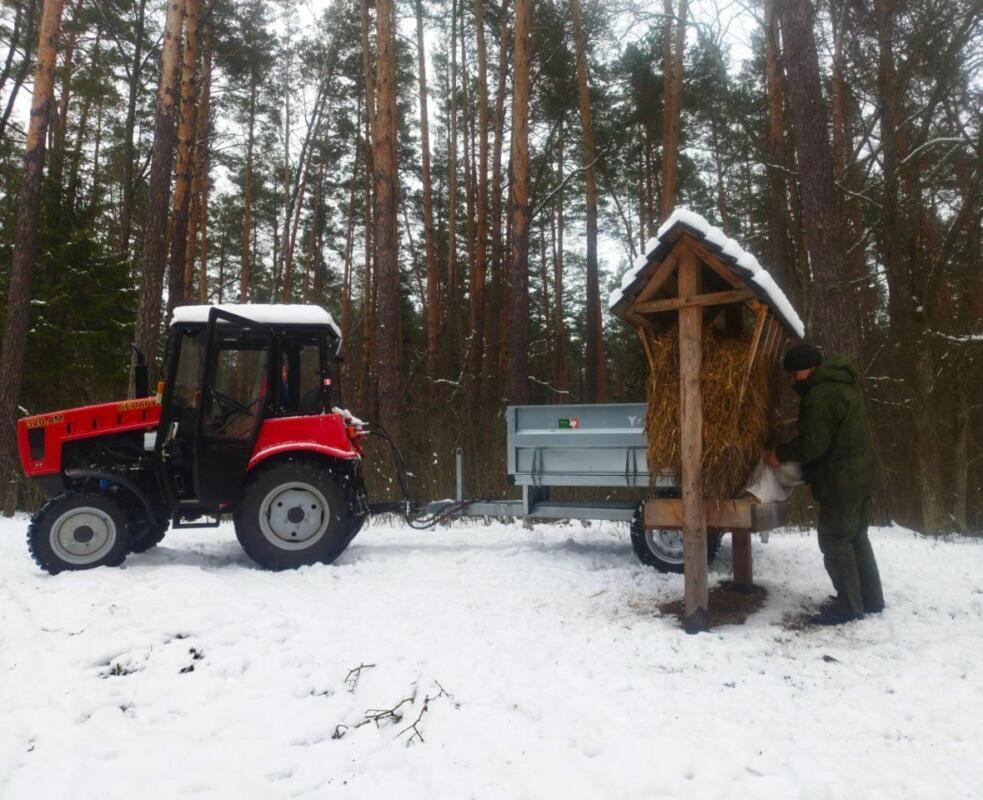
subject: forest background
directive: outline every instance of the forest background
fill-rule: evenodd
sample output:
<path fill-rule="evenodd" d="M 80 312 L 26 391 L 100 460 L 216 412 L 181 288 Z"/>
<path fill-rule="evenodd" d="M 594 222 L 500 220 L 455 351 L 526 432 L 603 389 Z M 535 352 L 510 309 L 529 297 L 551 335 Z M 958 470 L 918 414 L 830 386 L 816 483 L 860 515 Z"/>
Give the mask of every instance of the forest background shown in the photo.
<path fill-rule="evenodd" d="M 133 341 L 159 359 L 165 321 L 174 305 L 187 302 L 312 302 L 330 309 L 344 332 L 343 402 L 362 418 L 381 421 L 403 444 L 420 496 L 446 496 L 452 487 L 453 449 L 464 448 L 471 493 L 488 496 L 504 492 L 504 406 L 509 403 L 643 401 L 648 371 L 635 333 L 607 313 L 607 295 L 673 207 L 684 204 L 705 215 L 760 258 L 801 313 L 811 340 L 857 360 L 889 477 L 881 506 L 895 519 L 927 533 L 983 528 L 983 271 L 981 241 L 983 5 L 976 0 L 650 0 L 329 0 L 321 5 L 275 0 L 3 0 L 0 10 L 0 319 L 5 328 L 0 375 L 0 480 L 8 507 L 39 500 L 20 478 L 13 446 L 15 416 L 125 396 Z M 373 483 L 385 493 L 389 465 L 375 453 Z"/>

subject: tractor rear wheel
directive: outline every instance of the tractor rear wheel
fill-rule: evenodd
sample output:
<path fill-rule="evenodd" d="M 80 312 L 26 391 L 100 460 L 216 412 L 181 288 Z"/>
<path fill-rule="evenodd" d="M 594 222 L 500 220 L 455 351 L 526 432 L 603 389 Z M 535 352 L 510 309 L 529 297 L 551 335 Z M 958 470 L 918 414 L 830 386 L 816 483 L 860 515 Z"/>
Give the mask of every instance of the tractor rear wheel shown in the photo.
<path fill-rule="evenodd" d="M 112 498 L 102 494 L 65 492 L 46 501 L 32 519 L 27 535 L 29 550 L 36 563 L 52 575 L 65 571 L 92 569 L 99 566 L 118 566 L 123 562 L 129 550 L 130 542 L 126 513 Z"/>
<path fill-rule="evenodd" d="M 272 465 L 256 473 L 245 486 L 234 513 L 236 535 L 245 552 L 262 567 L 273 570 L 291 569 L 315 563 L 331 563 L 342 553 L 357 531 L 346 492 L 330 469 L 313 461 L 291 460 Z"/>
<path fill-rule="evenodd" d="M 670 529 L 645 529 L 643 518 L 644 503 L 639 505 L 630 524 L 631 541 L 636 554 L 643 563 L 664 572 L 682 573 L 684 568 L 684 548 L 682 531 Z M 720 533 L 707 531 L 707 564 L 712 563 L 720 547 L 722 537 Z"/>

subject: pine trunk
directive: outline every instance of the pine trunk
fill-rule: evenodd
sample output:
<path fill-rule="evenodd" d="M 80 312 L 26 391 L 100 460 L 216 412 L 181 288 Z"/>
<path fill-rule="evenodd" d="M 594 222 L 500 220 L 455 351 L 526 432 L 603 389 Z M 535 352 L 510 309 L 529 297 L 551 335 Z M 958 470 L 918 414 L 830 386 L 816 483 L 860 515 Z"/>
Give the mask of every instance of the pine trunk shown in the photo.
<path fill-rule="evenodd" d="M 846 264 L 840 198 L 835 184 L 832 158 L 828 134 L 828 114 L 822 91 L 817 53 L 813 33 L 814 15 L 810 0 L 787 0 L 778 7 L 785 52 L 797 54 L 785 61 L 787 85 L 795 131 L 795 142 L 803 209 L 806 245 L 811 266 L 813 307 L 817 338 L 831 352 L 847 354 L 856 359 L 860 354 L 859 322 L 855 299 L 849 289 L 849 270 Z"/>
<path fill-rule="evenodd" d="M 209 175 L 208 170 L 208 158 L 210 127 L 210 94 L 212 55 L 212 45 L 211 28 L 207 24 L 202 26 L 202 48 L 201 71 L 198 81 L 195 129 L 192 151 L 192 179 L 190 191 L 190 204 L 186 247 L 183 295 L 187 301 L 196 296 L 203 303 L 207 296 L 207 224 Z M 199 270 L 194 269 L 199 261 Z M 196 278 L 198 285 L 195 289 Z"/>
<path fill-rule="evenodd" d="M 607 401 L 607 381 L 601 310 L 597 247 L 598 233 L 598 193 L 595 163 L 597 159 L 589 91 L 586 41 L 580 0 L 571 0 L 571 12 L 574 32 L 579 106 L 582 134 L 583 154 L 586 182 L 586 316 L 584 401 L 602 403 Z"/>
<path fill-rule="evenodd" d="M 347 360 L 350 353 L 350 340 L 352 332 L 352 292 L 354 265 L 354 240 L 356 201 L 356 189 L 361 169 L 361 161 L 356 151 L 354 171 L 351 179 L 349 192 L 344 259 L 341 314 L 342 347 L 341 354 L 343 359 Z M 320 255 L 318 255 L 318 269 L 315 274 L 316 284 L 320 274 Z M 319 286 L 315 291 L 316 298 L 320 301 L 321 295 Z M 362 143 L 360 139 L 356 145 L 357 150 L 361 151 Z"/>
<path fill-rule="evenodd" d="M 168 204 L 176 134 L 175 127 L 180 42 L 185 0 L 169 0 L 161 56 L 161 73 L 156 103 L 154 141 L 151 161 L 143 253 L 143 265 L 134 343 L 145 353 L 149 364 L 155 363 L 161 319 L 161 304 L 167 252 L 167 240 Z"/>
<path fill-rule="evenodd" d="M 440 315 L 439 288 L 439 270 L 436 251 L 433 212 L 429 123 L 426 63 L 423 27 L 422 0 L 415 1 L 418 65 L 418 75 L 422 164 L 422 193 L 425 259 L 426 263 L 426 311 L 427 359 L 430 397 L 433 401 L 438 371 L 438 339 Z"/>
<path fill-rule="evenodd" d="M 677 15 L 673 10 L 673 0 L 664 0 L 666 18 L 663 43 L 664 55 L 663 69 L 664 75 L 663 148 L 661 179 L 662 189 L 660 210 L 663 221 L 670 215 L 675 206 L 678 176 L 678 164 L 681 130 L 681 102 L 683 66 L 688 8 L 688 0 L 680 0 Z"/>
<path fill-rule="evenodd" d="M 76 0 L 67 26 L 67 34 L 63 49 L 64 53 L 61 74 L 61 89 L 54 129 L 54 137 L 52 150 L 50 154 L 49 174 L 52 185 L 61 191 L 68 125 L 68 114 L 71 95 L 71 85 L 75 67 L 75 54 L 79 31 L 77 24 L 82 5 L 82 0 Z"/>
<path fill-rule="evenodd" d="M 11 517 L 16 500 L 15 477 L 17 473 L 17 460 L 15 422 L 22 381 L 33 277 L 37 256 L 37 239 L 46 138 L 51 111 L 57 43 L 63 10 L 63 0 L 45 0 L 41 17 L 34 85 L 23 163 L 9 286 L 7 294 L 7 309 L 0 361 L 0 487 L 4 494 L 4 514 Z"/>
<path fill-rule="evenodd" d="M 196 106 L 196 76 L 199 45 L 198 14 L 200 0 L 185 0 L 185 18 L 184 23 L 185 39 L 182 51 L 181 86 L 181 95 L 175 175 L 175 187 L 172 212 L 169 269 L 168 319 L 175 307 L 187 302 L 186 262 L 193 166 L 192 153 L 195 138 Z"/>
<path fill-rule="evenodd" d="M 118 247 L 121 253 L 128 257 L 130 250 L 130 241 L 135 190 L 134 170 L 135 166 L 135 136 L 137 103 L 142 83 L 141 78 L 144 55 L 143 51 L 145 31 L 145 9 L 147 0 L 137 0 L 137 16 L 134 35 L 134 50 L 127 77 L 127 112 L 124 124 L 122 196 L 119 241 Z"/>
<path fill-rule="evenodd" d="M 249 114 L 243 184 L 243 196 L 244 200 L 239 298 L 239 302 L 244 303 L 249 301 L 251 283 L 252 261 L 252 242 L 253 232 L 252 228 L 253 184 L 253 158 L 255 139 L 256 106 L 258 86 L 258 76 L 253 69 L 251 76 Z"/>
<path fill-rule="evenodd" d="M 524 404 L 529 400 L 528 380 L 529 310 L 529 272 L 528 259 L 530 214 L 529 205 L 529 152 L 530 46 L 529 38 L 530 16 L 530 0 L 516 0 L 515 12 L 512 129 L 513 133 L 511 202 L 512 208 L 511 297 L 509 371 L 508 391 L 511 403 Z"/>
<path fill-rule="evenodd" d="M 562 131 L 558 141 L 558 152 L 557 156 L 558 168 L 557 180 L 560 187 L 555 200 L 555 219 L 554 286 L 554 337 L 555 341 L 553 369 L 553 380 L 559 392 L 558 396 L 559 402 L 569 402 L 566 360 L 566 334 L 564 316 L 564 236 L 565 232 L 564 211 L 564 192 L 562 188 L 564 179 L 564 138 Z"/>
<path fill-rule="evenodd" d="M 490 297 L 486 305 L 486 332 L 487 350 L 485 357 L 487 379 L 493 385 L 499 385 L 502 373 L 499 369 L 500 349 L 500 333 L 499 324 L 505 297 L 503 289 L 503 266 L 505 249 L 503 239 L 502 192 L 502 159 L 504 136 L 506 80 L 508 69 L 509 37 L 508 14 L 501 15 L 499 38 L 499 63 L 494 120 L 495 135 L 492 158 L 491 196 L 490 200 L 492 277 Z"/>
<path fill-rule="evenodd" d="M 488 253 L 488 216 L 489 194 L 488 180 L 489 114 L 487 79 L 487 50 L 485 36 L 484 0 L 475 0 L 475 20 L 478 67 L 478 136 L 477 197 L 474 272 L 472 277 L 471 294 L 472 359 L 471 363 L 472 385 L 471 407 L 476 409 L 480 405 L 481 377 L 484 354 L 485 293 Z"/>
<path fill-rule="evenodd" d="M 373 142 L 373 153 L 375 165 L 375 239 L 377 258 L 377 290 L 378 312 L 377 331 L 379 419 L 382 424 L 398 441 L 402 400 L 399 317 L 400 313 L 400 282 L 397 243 L 395 139 L 396 135 L 395 100 L 395 40 L 393 0 L 376 0 L 377 104 Z"/>
<path fill-rule="evenodd" d="M 374 412 L 377 398 L 372 390 L 373 380 L 375 337 L 375 316 L 373 266 L 376 256 L 373 241 L 373 218 L 374 208 L 373 191 L 375 175 L 373 137 L 375 128 L 376 101 L 375 96 L 375 78 L 372 68 L 368 0 L 360 0 L 360 20 L 362 44 L 362 58 L 365 104 L 365 197 L 363 221 L 364 229 L 364 262 L 362 296 L 362 347 L 358 389 L 358 404 L 363 413 Z"/>
<path fill-rule="evenodd" d="M 779 285 L 789 291 L 793 264 L 787 222 L 788 192 L 785 169 L 787 158 L 785 143 L 784 97 L 783 75 L 781 62 L 778 23 L 775 8 L 776 0 L 766 0 L 765 7 L 767 122 L 765 150 L 768 161 L 766 171 L 768 188 L 766 202 L 768 226 L 767 267 Z"/>
<path fill-rule="evenodd" d="M 448 131 L 448 242 L 447 265 L 447 290 L 446 311 L 451 347 L 445 348 L 451 359 L 450 369 L 454 376 L 458 374 L 457 356 L 460 351 L 460 309 L 457 303 L 458 284 L 457 251 L 457 112 L 457 66 L 458 0 L 452 0 L 450 91 L 450 114 Z"/>

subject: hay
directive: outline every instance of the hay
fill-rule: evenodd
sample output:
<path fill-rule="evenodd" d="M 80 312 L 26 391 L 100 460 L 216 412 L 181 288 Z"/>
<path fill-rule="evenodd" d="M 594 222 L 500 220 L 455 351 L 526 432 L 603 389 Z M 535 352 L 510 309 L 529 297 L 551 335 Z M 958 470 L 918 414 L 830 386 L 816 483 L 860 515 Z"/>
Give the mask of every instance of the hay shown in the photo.
<path fill-rule="evenodd" d="M 710 329 L 704 332 L 702 384 L 703 410 L 703 445 L 702 476 L 704 496 L 709 499 L 728 499 L 737 496 L 772 436 L 772 411 L 777 387 L 772 364 L 758 353 L 742 403 L 739 399 L 750 352 L 750 339 L 725 338 L 718 330 Z M 652 356 L 646 424 L 649 470 L 653 477 L 660 473 L 680 474 L 679 371 L 678 327 L 674 327 L 661 335 L 649 335 Z"/>

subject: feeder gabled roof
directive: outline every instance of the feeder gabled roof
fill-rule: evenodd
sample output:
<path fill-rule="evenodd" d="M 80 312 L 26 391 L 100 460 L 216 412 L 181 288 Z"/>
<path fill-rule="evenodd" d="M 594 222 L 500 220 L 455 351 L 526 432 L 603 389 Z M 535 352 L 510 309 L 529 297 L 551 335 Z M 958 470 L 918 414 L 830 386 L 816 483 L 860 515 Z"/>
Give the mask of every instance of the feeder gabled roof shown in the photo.
<path fill-rule="evenodd" d="M 804 335 L 804 325 L 788 299 L 765 268 L 761 266 L 755 257 L 700 215 L 686 208 L 677 208 L 660 227 L 656 237 L 647 241 L 644 253 L 635 260 L 632 268 L 623 276 L 620 289 L 616 289 L 609 298 L 609 307 L 612 312 L 626 319 L 625 313 L 653 274 L 669 256 L 681 238 L 687 235 L 697 242 L 709 257 L 731 273 L 761 301 L 765 304 L 788 332 L 801 340 Z"/>

